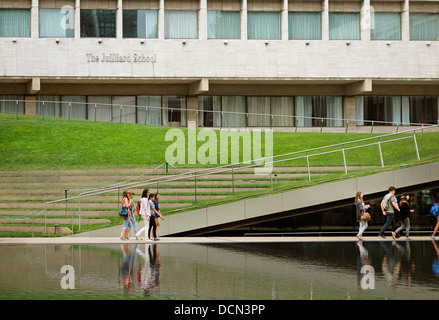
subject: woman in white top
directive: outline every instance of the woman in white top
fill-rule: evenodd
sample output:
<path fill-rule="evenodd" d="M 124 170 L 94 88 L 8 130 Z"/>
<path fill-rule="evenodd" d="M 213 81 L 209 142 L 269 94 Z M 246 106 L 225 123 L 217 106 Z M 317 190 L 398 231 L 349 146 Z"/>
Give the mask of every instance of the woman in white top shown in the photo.
<path fill-rule="evenodd" d="M 150 206 L 148 201 L 149 193 L 149 189 L 144 189 L 142 193 L 140 210 L 140 214 L 144 222 L 144 227 L 137 232 L 136 235 L 136 240 L 139 240 L 139 237 L 143 231 L 145 234 L 145 241 L 151 241 L 148 236 L 147 234 L 149 229 L 150 213 Z"/>

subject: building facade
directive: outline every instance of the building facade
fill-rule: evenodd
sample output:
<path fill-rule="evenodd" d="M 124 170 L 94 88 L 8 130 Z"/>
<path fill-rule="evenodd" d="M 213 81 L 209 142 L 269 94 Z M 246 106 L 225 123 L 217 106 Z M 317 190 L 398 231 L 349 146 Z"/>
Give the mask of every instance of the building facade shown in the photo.
<path fill-rule="evenodd" d="M 439 0 L 374 1 L 370 0 L 92 0 L 2 0 L 0 6 L 0 111 L 27 114 L 169 126 L 196 127 L 268 127 L 280 130 L 317 130 L 351 132 L 390 131 L 419 124 L 439 124 Z"/>

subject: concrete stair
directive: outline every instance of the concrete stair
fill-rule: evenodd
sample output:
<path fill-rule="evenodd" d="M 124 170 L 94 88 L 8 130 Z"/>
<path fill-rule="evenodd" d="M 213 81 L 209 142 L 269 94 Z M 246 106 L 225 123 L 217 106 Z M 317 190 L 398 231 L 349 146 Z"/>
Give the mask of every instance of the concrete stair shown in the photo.
<path fill-rule="evenodd" d="M 151 179 L 177 178 L 173 175 L 195 171 L 200 169 L 177 169 L 171 168 L 167 174 L 164 169 L 158 169 L 151 173 L 149 169 L 84 170 L 59 170 L 47 171 L 43 170 L 25 171 L 0 171 L 0 237 L 2 232 L 42 232 L 46 221 L 46 233 L 71 233 L 72 224 L 78 225 L 79 200 L 74 200 L 49 204 L 45 212 L 45 202 L 65 198 L 65 189 L 69 198 L 74 197 L 87 190 L 120 184 L 140 182 Z M 144 188 L 149 188 L 153 193 L 160 192 L 160 208 L 163 214 L 189 207 L 207 201 L 218 201 L 225 198 L 231 198 L 233 194 L 238 197 L 241 193 L 258 192 L 269 190 L 272 185 L 307 180 L 308 175 L 307 168 L 299 167 L 274 168 L 270 182 L 270 175 L 255 174 L 251 169 L 234 169 L 233 178 L 231 173 L 225 172 L 207 175 L 189 175 L 183 179 L 131 188 L 126 188 L 135 192 L 134 202 L 139 199 Z M 80 207 L 81 227 L 91 223 L 104 227 L 113 224 L 120 219 L 117 213 L 120 205 L 121 195 L 125 187 L 107 193 L 81 198 Z M 340 167 L 328 167 L 324 168 L 312 168 L 313 176 L 319 176 L 345 171 Z M 52 226 L 58 222 L 57 230 Z M 47 213 L 47 218 L 44 222 L 44 213 Z M 72 223 L 72 214 L 74 218 Z"/>

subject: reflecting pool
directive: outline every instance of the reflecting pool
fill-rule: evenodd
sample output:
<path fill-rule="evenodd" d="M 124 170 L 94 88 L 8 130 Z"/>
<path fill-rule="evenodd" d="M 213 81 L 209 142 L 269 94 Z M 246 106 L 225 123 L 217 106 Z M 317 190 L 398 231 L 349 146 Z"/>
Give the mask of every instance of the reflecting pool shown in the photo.
<path fill-rule="evenodd" d="M 439 299 L 439 246 L 433 241 L 385 241 L 381 242 L 338 242 L 191 244 L 146 244 L 90 245 L 0 246 L 0 299 L 133 299 L 210 300 L 214 299 L 231 300 L 289 300 L 293 299 L 308 300 L 334 299 L 338 300 L 353 299 Z"/>

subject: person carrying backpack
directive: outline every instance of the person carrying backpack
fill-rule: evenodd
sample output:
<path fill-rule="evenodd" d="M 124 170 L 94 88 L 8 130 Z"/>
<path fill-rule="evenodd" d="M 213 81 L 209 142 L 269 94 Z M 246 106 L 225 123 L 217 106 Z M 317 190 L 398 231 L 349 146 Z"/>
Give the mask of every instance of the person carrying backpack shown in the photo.
<path fill-rule="evenodd" d="M 438 231 L 439 227 L 439 192 L 436 194 L 434 203 L 431 208 L 430 211 L 437 220 L 436 225 L 434 229 L 432 236 L 431 234 L 431 239 L 434 240 L 435 240 L 435 236 L 437 231 Z"/>
<path fill-rule="evenodd" d="M 395 224 L 394 219 L 394 212 L 395 208 L 399 213 L 400 211 L 397 201 L 396 196 L 395 198 L 396 189 L 393 185 L 388 188 L 389 193 L 384 197 L 381 203 L 381 207 L 383 215 L 386 216 L 386 221 L 379 233 L 379 237 L 385 238 L 384 233 L 390 224 L 391 225 L 393 229 Z"/>

